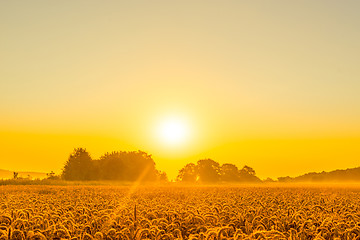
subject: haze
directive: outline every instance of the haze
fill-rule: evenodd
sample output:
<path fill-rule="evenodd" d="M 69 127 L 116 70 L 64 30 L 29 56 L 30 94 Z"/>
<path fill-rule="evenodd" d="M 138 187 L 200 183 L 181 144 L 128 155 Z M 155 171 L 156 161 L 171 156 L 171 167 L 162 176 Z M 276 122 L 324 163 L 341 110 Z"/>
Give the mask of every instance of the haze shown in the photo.
<path fill-rule="evenodd" d="M 26 2 L 4 1 L 0 3 L 0 113 L 0 168 L 23 171 L 60 171 L 70 152 L 76 147 L 85 147 L 95 158 L 107 151 L 120 150 L 142 150 L 152 154 L 158 168 L 173 178 L 184 164 L 204 158 L 211 158 L 221 163 L 226 162 L 253 167 L 261 178 L 288 175 L 293 176 L 312 171 L 324 171 L 358 166 L 360 137 L 360 28 L 359 1 L 180 1 L 30 1 Z M 173 116 L 186 121 L 188 132 L 182 143 L 170 147 L 159 140 L 158 124 Z"/>

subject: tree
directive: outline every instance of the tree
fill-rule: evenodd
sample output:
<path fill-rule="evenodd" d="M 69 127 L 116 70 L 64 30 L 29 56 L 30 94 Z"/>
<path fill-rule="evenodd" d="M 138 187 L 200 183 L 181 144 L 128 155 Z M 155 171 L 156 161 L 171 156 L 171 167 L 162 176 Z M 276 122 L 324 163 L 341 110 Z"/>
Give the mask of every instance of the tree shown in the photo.
<path fill-rule="evenodd" d="M 276 181 L 269 177 L 264 180 L 262 181 L 265 183 L 271 183 L 276 182 Z"/>
<path fill-rule="evenodd" d="M 287 177 L 278 177 L 278 181 L 281 182 L 292 182 L 293 180 L 294 179 L 289 176 L 285 176 Z"/>
<path fill-rule="evenodd" d="M 180 169 L 177 177 L 177 181 L 192 183 L 195 183 L 197 179 L 198 176 L 197 167 L 194 163 L 190 163 L 186 165 L 181 169 Z"/>
<path fill-rule="evenodd" d="M 86 150 L 87 149 L 79 148 L 73 150 L 73 152 L 69 157 L 63 169 L 62 176 L 65 180 L 93 180 L 93 178 L 92 174 L 94 166 L 93 167 L 93 162 L 89 154 Z"/>
<path fill-rule="evenodd" d="M 255 174 L 256 174 L 254 169 L 246 165 L 239 171 L 243 174 L 247 174 L 248 175 L 255 176 Z"/>
<path fill-rule="evenodd" d="M 168 177 L 166 173 L 167 172 L 163 172 L 159 171 L 158 174 L 158 180 L 161 182 L 168 182 Z"/>
<path fill-rule="evenodd" d="M 160 173 L 156 170 L 154 161 L 152 158 L 152 156 L 142 151 L 132 151 L 128 152 L 122 151 L 117 152 L 107 153 L 105 155 L 101 156 L 97 165 L 99 166 L 100 178 L 107 180 L 134 181 L 154 181 L 158 179 Z"/>
<path fill-rule="evenodd" d="M 154 181 L 158 180 L 163 181 L 167 181 L 167 176 L 165 172 L 160 172 L 156 169 L 154 160 L 153 160 L 151 155 L 139 150 L 140 151 L 122 151 L 107 153 L 102 156 L 97 160 L 92 160 L 86 149 L 81 148 L 77 148 L 69 157 L 63 168 L 62 178 L 66 180 L 102 180 L 135 181 Z M 49 179 L 52 175 L 48 175 Z"/>
<path fill-rule="evenodd" d="M 235 182 L 239 181 L 239 172 L 238 167 L 233 164 L 226 163 L 221 166 L 221 180 L 227 182 Z"/>
<path fill-rule="evenodd" d="M 124 152 L 123 156 L 126 170 L 126 179 L 130 181 L 155 181 L 157 178 L 158 172 L 155 167 L 155 163 L 151 155 L 139 150 L 139 151 Z"/>
<path fill-rule="evenodd" d="M 245 182 L 261 182 L 261 180 L 257 177 L 254 169 L 246 165 L 239 171 L 239 175 L 240 181 Z"/>
<path fill-rule="evenodd" d="M 59 180 L 60 178 L 60 176 L 56 175 L 52 170 L 50 173 L 46 173 L 47 179 L 52 180 Z"/>
<path fill-rule="evenodd" d="M 122 157 L 123 153 L 121 152 L 113 152 L 111 153 L 106 153 L 105 155 L 101 156 L 98 164 L 100 168 L 99 170 L 100 174 L 100 178 L 106 180 L 125 180 L 125 172 L 126 170 L 124 161 Z"/>
<path fill-rule="evenodd" d="M 229 182 L 261 182 L 261 180 L 257 177 L 254 169 L 250 167 L 245 165 L 240 171 L 236 165 L 228 163 L 223 164 L 222 166 L 217 162 L 211 159 L 202 159 L 197 162 L 197 164 L 190 163 L 186 165 L 180 170 L 176 180 L 180 182 L 193 182 L 212 183 L 216 183 L 220 181 Z"/>
<path fill-rule="evenodd" d="M 197 163 L 197 168 L 199 177 L 199 181 L 203 182 L 204 183 L 215 183 L 219 181 L 220 179 L 220 164 L 217 162 L 211 159 L 202 159 L 204 160 L 199 160 Z"/>

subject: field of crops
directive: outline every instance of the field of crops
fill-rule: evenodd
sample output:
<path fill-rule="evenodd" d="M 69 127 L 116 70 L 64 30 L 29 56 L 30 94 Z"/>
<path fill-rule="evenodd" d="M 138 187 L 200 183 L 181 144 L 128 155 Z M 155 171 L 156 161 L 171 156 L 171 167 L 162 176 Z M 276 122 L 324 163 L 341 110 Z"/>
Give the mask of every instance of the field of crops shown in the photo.
<path fill-rule="evenodd" d="M 360 188 L 272 187 L 141 187 L 137 188 L 125 187 L 83 186 L 76 187 L 28 186 L 1 186 L 0 191 L 0 239 L 150 239 L 163 240 L 182 239 L 341 239 L 360 239 Z"/>

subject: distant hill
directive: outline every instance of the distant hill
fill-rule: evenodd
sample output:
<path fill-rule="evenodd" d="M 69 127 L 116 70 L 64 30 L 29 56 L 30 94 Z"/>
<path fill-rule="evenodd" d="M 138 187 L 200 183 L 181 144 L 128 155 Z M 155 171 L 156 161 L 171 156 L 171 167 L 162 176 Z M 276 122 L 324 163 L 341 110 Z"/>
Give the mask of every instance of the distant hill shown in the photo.
<path fill-rule="evenodd" d="M 328 172 L 323 171 L 319 173 L 315 172 L 306 173 L 306 174 L 298 176 L 293 178 L 289 177 L 282 177 L 278 178 L 279 182 L 335 182 L 348 181 L 346 182 L 353 181 L 359 181 L 360 183 L 360 167 L 356 167 L 358 168 L 350 168 L 343 170 L 336 170 Z"/>
<path fill-rule="evenodd" d="M 31 179 L 38 179 L 36 178 L 42 179 L 47 177 L 46 174 L 47 173 L 37 172 L 17 172 L 19 173 L 18 177 L 24 178 L 28 178 L 30 176 Z M 13 177 L 13 171 L 6 170 L 0 169 L 0 179 L 12 179 Z"/>

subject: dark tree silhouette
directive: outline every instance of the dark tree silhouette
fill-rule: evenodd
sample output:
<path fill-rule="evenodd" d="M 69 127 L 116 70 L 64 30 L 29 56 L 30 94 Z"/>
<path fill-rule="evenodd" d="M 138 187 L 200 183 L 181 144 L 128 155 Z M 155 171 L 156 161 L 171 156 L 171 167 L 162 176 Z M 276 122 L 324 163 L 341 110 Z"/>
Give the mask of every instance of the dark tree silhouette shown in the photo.
<path fill-rule="evenodd" d="M 125 161 L 127 169 L 128 169 L 127 175 L 127 179 L 131 181 L 136 181 L 140 180 L 147 181 L 153 181 L 157 179 L 157 176 L 158 172 L 155 167 L 155 163 L 151 155 L 150 155 L 145 152 L 141 151 L 136 151 L 138 152 L 132 151 L 134 152 L 127 152 Z"/>
<path fill-rule="evenodd" d="M 59 180 L 60 178 L 60 176 L 57 176 L 52 170 L 50 173 L 46 173 L 47 179 L 52 180 Z"/>
<path fill-rule="evenodd" d="M 89 154 L 86 150 L 87 149 L 80 148 L 76 148 L 78 149 L 74 149 L 74 151 L 69 157 L 63 169 L 62 175 L 63 179 L 68 180 L 92 180 L 93 178 L 92 174 L 94 166 L 93 167 L 93 162 Z"/>
<path fill-rule="evenodd" d="M 266 183 L 270 183 L 277 182 L 275 180 L 269 177 L 264 180 L 262 181 Z"/>
<path fill-rule="evenodd" d="M 220 164 L 217 162 L 211 159 L 202 159 L 204 160 L 199 160 L 197 163 L 197 168 L 199 177 L 199 181 L 205 183 L 214 183 L 219 182 L 220 178 Z"/>
<path fill-rule="evenodd" d="M 111 153 L 107 153 L 100 157 L 98 164 L 99 165 L 100 179 L 107 180 L 125 180 L 125 170 L 126 172 L 125 165 L 122 155 L 125 155 L 121 152 L 113 152 Z"/>
<path fill-rule="evenodd" d="M 254 169 L 246 165 L 240 170 L 241 175 L 242 174 L 245 174 L 255 176 L 255 174 L 256 174 Z"/>
<path fill-rule="evenodd" d="M 291 182 L 293 179 L 289 176 L 285 176 L 287 177 L 278 177 L 278 181 L 281 182 Z"/>
<path fill-rule="evenodd" d="M 100 170 L 99 169 L 101 179 L 110 180 L 133 181 L 154 181 L 160 178 L 160 173 L 156 170 L 154 161 L 151 156 L 145 152 L 141 151 L 132 151 L 130 152 L 121 151 L 117 152 L 107 153 L 105 155 L 101 156 L 98 163 Z M 162 174 L 163 179 L 166 175 Z"/>
<path fill-rule="evenodd" d="M 226 163 L 221 166 L 221 180 L 227 182 L 235 182 L 239 181 L 239 172 L 238 167 L 233 164 Z"/>
<path fill-rule="evenodd" d="M 223 164 L 222 166 L 217 162 L 211 159 L 198 160 L 197 164 L 190 163 L 186 165 L 180 170 L 176 180 L 179 182 L 189 182 L 193 183 L 197 182 L 206 183 L 228 182 L 234 182 L 232 183 L 241 182 L 261 182 L 261 180 L 257 177 L 254 169 L 248 166 L 244 166 L 240 171 L 236 165 L 228 163 Z"/>
<path fill-rule="evenodd" d="M 254 169 L 250 167 L 245 165 L 239 172 L 239 178 L 241 182 L 261 182 L 261 180 L 257 177 Z"/>
<path fill-rule="evenodd" d="M 159 171 L 158 176 L 158 180 L 161 182 L 168 182 L 168 177 L 166 173 L 164 172 Z"/>
<path fill-rule="evenodd" d="M 107 180 L 130 181 L 168 181 L 167 176 L 165 172 L 159 172 L 155 167 L 155 163 L 152 156 L 142 151 L 129 151 L 131 152 L 122 151 L 107 153 L 101 156 L 99 160 L 92 160 L 89 154 L 85 149 L 77 148 L 70 156 L 63 169 L 62 178 L 66 180 Z"/>
<path fill-rule="evenodd" d="M 184 166 L 180 171 L 179 169 L 179 173 L 177 177 L 177 181 L 192 183 L 196 182 L 198 175 L 197 171 L 197 167 L 194 163 L 190 163 Z"/>

